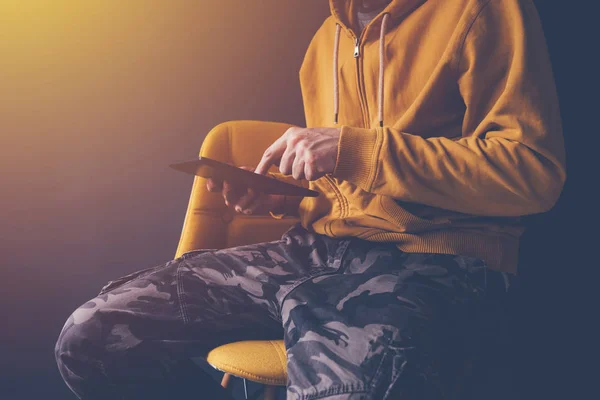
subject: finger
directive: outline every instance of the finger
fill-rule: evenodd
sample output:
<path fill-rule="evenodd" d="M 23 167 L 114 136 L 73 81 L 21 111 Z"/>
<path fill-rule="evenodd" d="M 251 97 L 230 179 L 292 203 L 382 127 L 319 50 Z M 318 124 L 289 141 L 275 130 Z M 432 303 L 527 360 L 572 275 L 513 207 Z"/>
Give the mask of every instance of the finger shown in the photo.
<path fill-rule="evenodd" d="M 300 157 L 296 157 L 293 164 L 292 169 L 292 175 L 296 180 L 300 180 L 305 178 L 305 164 L 304 160 Z"/>
<path fill-rule="evenodd" d="M 264 193 L 260 193 L 253 199 L 251 203 L 247 205 L 245 209 L 243 209 L 243 213 L 247 215 L 255 214 L 258 210 L 265 206 L 265 202 L 267 197 Z"/>
<path fill-rule="evenodd" d="M 229 206 L 236 204 L 237 200 L 244 194 L 240 189 L 235 187 L 228 182 L 224 180 L 222 194 L 226 205 Z"/>
<path fill-rule="evenodd" d="M 252 189 L 248 189 L 246 193 L 238 199 L 236 203 L 234 208 L 236 212 L 240 213 L 244 211 L 246 209 L 255 201 L 259 194 L 255 191 Z"/>
<path fill-rule="evenodd" d="M 228 207 L 230 205 L 229 202 L 228 195 L 229 197 L 232 190 L 232 189 L 231 185 L 229 183 L 225 181 L 222 185 L 222 195 L 225 203 Z"/>
<path fill-rule="evenodd" d="M 264 175 L 272 165 L 278 163 L 286 148 L 286 143 L 282 136 L 276 141 L 264 152 L 262 157 L 254 172 L 259 174 Z"/>
<path fill-rule="evenodd" d="M 292 175 L 292 170 L 293 164 L 297 156 L 295 149 L 292 147 L 287 147 L 282 156 L 279 165 L 279 169 L 282 174 L 287 175 Z"/>
<path fill-rule="evenodd" d="M 310 163 L 306 163 L 304 166 L 304 175 L 306 180 L 310 181 L 314 181 L 325 175 L 325 174 L 316 170 Z"/>
<path fill-rule="evenodd" d="M 218 192 L 222 191 L 222 182 L 214 179 L 213 178 L 209 178 L 206 183 L 207 190 L 210 192 Z"/>

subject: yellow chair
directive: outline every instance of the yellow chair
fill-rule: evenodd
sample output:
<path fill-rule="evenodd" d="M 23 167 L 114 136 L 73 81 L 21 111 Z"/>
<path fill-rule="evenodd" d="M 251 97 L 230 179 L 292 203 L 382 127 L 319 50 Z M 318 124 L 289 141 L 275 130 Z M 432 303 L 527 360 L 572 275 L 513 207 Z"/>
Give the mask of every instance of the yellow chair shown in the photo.
<path fill-rule="evenodd" d="M 205 179 L 196 176 L 193 186 L 176 257 L 191 250 L 225 248 L 247 244 L 276 240 L 293 224 L 297 222 L 296 218 L 275 219 L 268 216 L 249 216 L 232 213 L 224 204 L 221 196 L 207 191 L 205 185 Z M 222 384 L 226 388 L 232 375 L 245 379 L 267 385 L 265 389 L 265 399 L 275 399 L 275 386 L 285 385 L 287 380 L 286 357 L 284 345 L 282 341 L 244 341 L 223 345 L 209 352 L 207 360 L 213 367 L 224 372 Z M 257 165 L 264 150 L 288 129 L 291 125 L 279 123 L 252 121 L 235 121 L 221 124 L 211 130 L 205 139 L 199 155 L 240 166 L 253 166 Z"/>

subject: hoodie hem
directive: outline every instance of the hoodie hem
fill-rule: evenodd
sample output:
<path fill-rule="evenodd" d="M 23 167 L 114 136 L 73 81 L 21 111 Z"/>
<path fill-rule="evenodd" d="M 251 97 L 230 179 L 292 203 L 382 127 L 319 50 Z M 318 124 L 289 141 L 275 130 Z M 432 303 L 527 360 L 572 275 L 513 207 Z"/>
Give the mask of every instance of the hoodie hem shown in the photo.
<path fill-rule="evenodd" d="M 517 273 L 519 247 L 519 238 L 490 235 L 481 233 L 447 230 L 423 232 L 415 234 L 387 232 L 377 231 L 362 238 L 366 240 L 380 242 L 394 242 L 399 249 L 408 253 L 425 253 L 448 254 L 472 257 L 483 260 L 490 269 L 513 274 Z"/>

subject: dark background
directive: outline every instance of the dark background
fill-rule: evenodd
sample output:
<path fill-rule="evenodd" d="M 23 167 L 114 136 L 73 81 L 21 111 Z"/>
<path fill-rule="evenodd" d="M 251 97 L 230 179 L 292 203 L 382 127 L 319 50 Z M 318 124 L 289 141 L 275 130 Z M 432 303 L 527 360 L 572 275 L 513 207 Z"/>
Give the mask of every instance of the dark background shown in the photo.
<path fill-rule="evenodd" d="M 207 131 L 220 122 L 238 119 L 282 121 L 303 125 L 303 113 L 297 74 L 310 39 L 328 13 L 326 0 L 199 1 L 153 2 L 51 2 L 51 6 L 9 9 L 0 15 L 0 254 L 2 262 L 0 269 L 0 400 L 72 399 L 55 366 L 52 346 L 69 312 L 95 294 L 104 282 L 127 273 L 172 259 L 180 233 L 192 182 L 191 178 L 167 169 L 167 163 L 195 156 Z M 559 92 L 568 156 L 568 181 L 557 207 L 548 214 L 529 218 L 530 230 L 525 234 L 522 255 L 522 287 L 516 301 L 514 322 L 518 335 L 514 365 L 522 398 L 589 398 L 584 385 L 594 380 L 586 366 L 591 358 L 582 321 L 589 320 L 591 271 L 600 264 L 593 256 L 594 225 L 588 204 L 595 192 L 583 185 L 597 169 L 590 154 L 594 137 L 592 68 L 589 58 L 593 26 L 580 2 L 536 1 L 544 26 Z"/>

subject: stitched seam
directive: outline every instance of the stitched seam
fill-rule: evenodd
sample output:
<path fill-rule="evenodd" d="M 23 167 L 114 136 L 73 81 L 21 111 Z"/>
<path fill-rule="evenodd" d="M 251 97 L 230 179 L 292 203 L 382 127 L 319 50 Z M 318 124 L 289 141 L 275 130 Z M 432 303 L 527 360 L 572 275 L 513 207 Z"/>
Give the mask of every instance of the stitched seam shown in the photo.
<path fill-rule="evenodd" d="M 383 145 L 384 138 L 383 132 L 383 128 L 376 128 L 376 140 L 375 147 L 373 150 L 372 156 L 374 159 L 374 165 L 371 169 L 368 179 L 367 191 L 372 192 L 374 186 L 379 175 L 380 168 L 380 164 L 379 159 Z"/>
<path fill-rule="evenodd" d="M 286 291 L 282 293 L 280 303 L 280 308 L 282 308 L 287 296 L 289 296 L 291 292 L 298 288 L 307 282 L 315 278 L 330 275 L 334 275 L 338 274 L 342 268 L 344 259 L 346 255 L 346 251 L 351 241 L 347 241 L 340 246 L 336 251 L 336 256 L 338 256 L 340 260 L 340 266 L 332 271 L 327 269 L 323 267 L 316 272 L 307 276 L 300 280 L 290 288 Z M 329 260 L 326 262 L 329 263 Z"/>
<path fill-rule="evenodd" d="M 341 210 L 340 211 L 340 217 L 344 214 L 345 210 L 345 204 L 343 200 L 342 201 L 342 196 L 338 189 L 329 176 L 326 176 L 326 180 L 334 193 L 340 205 Z"/>
<path fill-rule="evenodd" d="M 358 238 L 367 240 L 370 237 L 381 232 L 381 229 L 376 228 L 366 229 L 363 233 L 358 234 L 356 237 Z"/>
<path fill-rule="evenodd" d="M 475 14 L 471 22 L 467 26 L 465 31 L 461 38 L 461 43 L 456 54 L 457 59 L 455 69 L 455 73 L 458 77 L 458 75 L 460 68 L 460 64 L 462 60 L 462 54 L 466 41 L 467 37 L 475 23 L 486 7 L 490 4 L 492 0 L 487 0 Z"/>
<path fill-rule="evenodd" d="M 429 227 L 437 227 L 441 225 L 439 224 L 431 221 L 418 216 L 408 211 L 403 208 L 404 211 L 416 220 L 420 224 L 425 226 L 422 228 Z M 383 202 L 385 196 L 381 196 L 379 200 L 379 205 L 390 219 L 392 221 L 395 219 Z M 416 232 L 420 232 L 420 229 L 419 231 Z"/>
<path fill-rule="evenodd" d="M 346 254 L 348 248 L 350 244 L 350 240 L 346 240 L 343 244 L 339 246 L 336 252 L 336 256 L 339 260 L 339 267 L 335 270 L 338 272 L 342 270 L 343 264 Z"/>
<path fill-rule="evenodd" d="M 314 400 L 326 398 L 334 396 L 338 396 L 342 394 L 351 393 L 353 394 L 358 393 L 368 393 L 368 390 L 365 388 L 359 389 L 351 385 L 339 385 L 336 387 L 330 388 L 320 392 L 312 394 L 307 394 L 302 396 L 302 400 Z"/>
<path fill-rule="evenodd" d="M 349 215 L 350 211 L 350 207 L 349 202 L 346 196 L 340 191 L 340 196 L 342 197 L 343 201 L 344 208 L 343 213 L 341 217 L 342 219 L 345 218 Z"/>
<path fill-rule="evenodd" d="M 376 132 L 376 140 L 375 147 L 372 153 L 372 157 L 374 160 L 374 165 L 372 169 L 369 174 L 368 181 L 367 191 L 372 192 L 372 189 L 376 182 L 379 175 L 380 166 L 379 159 L 380 148 L 378 149 L 379 138 L 380 134 L 379 135 L 379 130 L 384 128 L 375 128 Z"/>
<path fill-rule="evenodd" d="M 305 283 L 314 278 L 319 277 L 326 275 L 332 274 L 332 271 L 327 271 L 325 267 L 321 267 L 314 270 L 315 272 L 304 277 L 298 280 L 288 289 L 282 293 L 281 298 L 280 304 L 281 304 L 280 308 L 281 308 L 285 300 L 289 294 L 297 288 L 301 286 Z"/>
<path fill-rule="evenodd" d="M 254 379 L 259 382 L 274 383 L 272 384 L 282 385 L 282 386 L 286 384 L 286 382 L 282 380 L 275 379 L 262 377 L 258 375 L 251 373 L 239 368 L 227 363 L 220 362 L 219 364 L 223 366 L 231 369 L 239 373 L 244 374 Z M 223 372 L 230 373 L 230 372 L 221 370 L 223 369 L 217 368 Z"/>
<path fill-rule="evenodd" d="M 326 394 L 321 396 L 314 397 L 310 395 L 301 399 L 306 400 L 313 400 L 324 399 L 329 397 L 338 396 L 342 394 L 350 393 L 354 394 L 361 393 L 367 393 L 367 391 L 363 390 L 356 390 L 348 389 L 350 390 L 345 390 L 338 392 L 330 394 Z"/>
<path fill-rule="evenodd" d="M 231 130 L 231 125 L 229 124 L 227 124 L 227 138 L 228 142 L 227 145 L 229 156 L 229 162 L 233 163 L 233 155 L 231 143 L 232 143 Z"/>
<path fill-rule="evenodd" d="M 177 267 L 176 278 L 177 292 L 179 303 L 179 307 L 181 316 L 185 325 L 189 323 L 189 319 L 186 308 L 183 298 L 183 285 L 181 277 L 181 265 Z"/>
<path fill-rule="evenodd" d="M 272 342 L 274 341 L 269 341 L 269 342 L 274 348 L 283 366 L 285 366 L 287 362 L 287 355 L 282 354 L 280 349 L 277 345 Z"/>
<path fill-rule="evenodd" d="M 380 362 L 374 374 L 369 383 L 370 388 L 373 389 L 377 383 L 382 373 L 382 367 L 384 362 L 388 356 L 391 350 L 390 349 L 390 345 L 392 341 L 392 337 L 390 337 L 387 343 L 386 348 L 383 354 L 382 355 Z"/>

